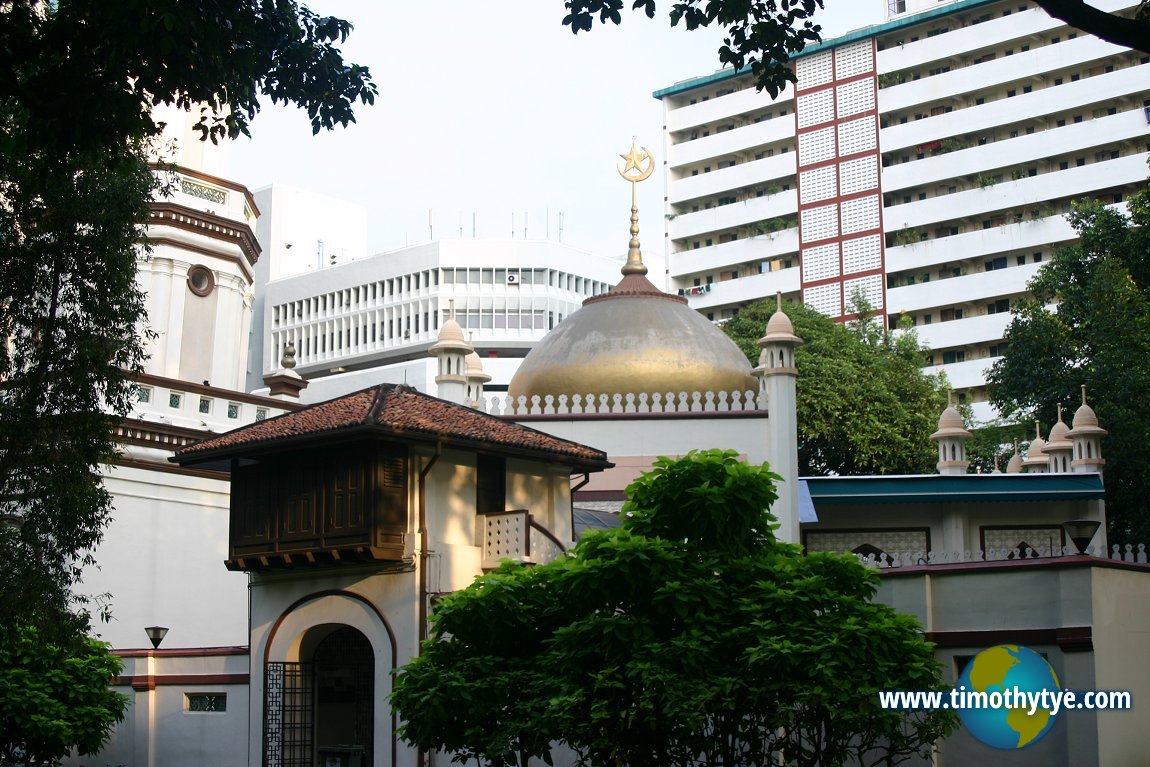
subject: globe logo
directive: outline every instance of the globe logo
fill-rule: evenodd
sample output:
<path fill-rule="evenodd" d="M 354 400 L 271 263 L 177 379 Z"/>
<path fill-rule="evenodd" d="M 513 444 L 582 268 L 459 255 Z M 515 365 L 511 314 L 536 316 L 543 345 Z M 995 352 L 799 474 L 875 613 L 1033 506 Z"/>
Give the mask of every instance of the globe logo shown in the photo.
<path fill-rule="evenodd" d="M 958 688 L 963 703 L 958 711 L 961 722 L 972 735 L 984 744 L 1000 749 L 1020 749 L 1039 741 L 1052 727 L 1056 716 L 1048 709 L 1032 704 L 1027 694 L 1041 694 L 1045 689 L 1055 694 L 1061 687 L 1051 666 L 1042 656 L 1030 649 L 1019 645 L 999 645 L 982 651 L 968 664 L 959 679 Z M 974 696 L 980 699 L 981 707 L 970 705 Z M 986 693 L 986 697 L 971 694 Z"/>

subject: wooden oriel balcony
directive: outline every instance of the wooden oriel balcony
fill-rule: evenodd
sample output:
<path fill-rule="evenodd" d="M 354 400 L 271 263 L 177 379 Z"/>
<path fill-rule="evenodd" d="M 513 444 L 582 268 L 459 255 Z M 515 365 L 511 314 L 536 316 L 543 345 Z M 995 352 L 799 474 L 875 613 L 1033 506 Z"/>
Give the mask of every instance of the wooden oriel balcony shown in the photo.
<path fill-rule="evenodd" d="M 321 452 L 270 455 L 253 464 L 236 466 L 232 472 L 231 518 L 228 568 L 234 570 L 264 570 L 377 561 L 400 563 L 411 558 L 406 537 L 408 526 L 408 457 L 406 447 L 362 443 Z"/>

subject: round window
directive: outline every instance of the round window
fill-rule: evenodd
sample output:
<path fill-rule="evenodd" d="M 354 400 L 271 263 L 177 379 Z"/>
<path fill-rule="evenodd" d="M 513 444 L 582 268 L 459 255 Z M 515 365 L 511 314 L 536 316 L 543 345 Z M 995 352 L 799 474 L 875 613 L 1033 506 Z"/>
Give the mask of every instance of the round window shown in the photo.
<path fill-rule="evenodd" d="M 206 296 L 213 290 L 215 282 L 213 273 L 207 268 L 201 265 L 195 265 L 189 270 L 187 280 L 189 288 L 193 293 L 199 296 Z"/>

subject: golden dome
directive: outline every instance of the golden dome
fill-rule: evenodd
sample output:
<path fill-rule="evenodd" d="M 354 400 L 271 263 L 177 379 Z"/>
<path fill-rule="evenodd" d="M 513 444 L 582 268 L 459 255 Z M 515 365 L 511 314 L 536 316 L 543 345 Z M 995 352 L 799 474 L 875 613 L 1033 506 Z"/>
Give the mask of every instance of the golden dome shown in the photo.
<path fill-rule="evenodd" d="M 510 383 L 509 394 L 513 397 L 526 396 L 567 395 L 688 392 L 754 391 L 758 388 L 745 355 L 720 329 L 687 305 L 686 299 L 660 292 L 643 274 L 630 272 L 609 293 L 585 299 L 583 306 L 545 336 L 528 354 Z"/>

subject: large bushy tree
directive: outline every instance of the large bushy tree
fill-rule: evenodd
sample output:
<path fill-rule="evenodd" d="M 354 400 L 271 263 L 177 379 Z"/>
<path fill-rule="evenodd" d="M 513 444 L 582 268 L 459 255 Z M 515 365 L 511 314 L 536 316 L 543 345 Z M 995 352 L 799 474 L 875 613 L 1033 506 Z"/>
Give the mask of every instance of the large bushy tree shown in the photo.
<path fill-rule="evenodd" d="M 0 733 L 0 764 L 13 767 L 39 767 L 56 763 L 70 753 L 89 754 L 97 752 L 109 735 L 112 727 L 123 718 L 127 702 L 125 697 L 109 689 L 113 676 L 121 670 L 120 662 L 111 654 L 107 645 L 90 638 L 64 646 L 53 643 L 27 624 L 6 625 L 0 635 Z"/>
<path fill-rule="evenodd" d="M 1027 422 L 1040 418 L 1046 434 L 1055 420 L 1058 403 L 1064 406 L 1068 424 L 1081 400 L 1080 386 L 1086 385 L 1091 406 L 1110 433 L 1104 444 L 1108 517 L 1111 537 L 1118 542 L 1150 542 L 1150 473 L 1143 456 L 1150 435 L 1150 364 L 1150 198 L 1144 191 L 1128 201 L 1128 211 L 1096 201 L 1077 202 L 1068 218 L 1081 238 L 1076 246 L 1058 250 L 1029 285 L 1033 298 L 1017 306 L 1006 334 L 1007 350 L 988 375 L 993 401 L 1005 414 Z"/>
<path fill-rule="evenodd" d="M 130 407 L 130 373 L 141 366 L 143 299 L 133 280 L 138 248 L 157 181 L 147 166 L 148 142 L 159 132 L 151 108 L 164 102 L 197 112 L 204 137 L 214 140 L 247 132 L 262 95 L 305 107 L 315 131 L 350 122 L 354 102 L 371 102 L 376 92 L 366 69 L 344 63 L 337 47 L 351 29 L 345 21 L 318 16 L 291 0 L 193 1 L 12 0 L 0 4 L 0 498 L 6 518 L 0 538 L 0 625 L 26 623 L 54 641 L 76 640 L 88 621 L 87 607 L 70 598 L 76 583 L 107 522 L 110 501 L 98 478 L 99 465 L 114 456 L 113 423 Z"/>
<path fill-rule="evenodd" d="M 914 619 L 872 602 L 877 576 L 851 556 L 817 554 L 803 557 L 798 547 L 777 542 L 768 509 L 776 496 L 769 469 L 740 462 L 733 451 L 695 452 L 680 460 L 659 459 L 654 470 L 629 487 L 622 528 L 587 536 L 570 555 L 534 568 L 510 563 L 438 603 L 431 639 L 396 678 L 392 702 L 404 722 L 400 734 L 413 746 L 450 752 L 456 761 L 496 765 L 525 765 L 530 757 L 550 762 L 554 748 L 569 749 L 581 764 L 603 767 L 649 765 L 686 766 L 894 764 L 909 754 L 928 755 L 932 743 L 954 728 L 950 714 L 881 710 L 877 693 L 884 689 L 940 689 L 940 670 Z"/>
<path fill-rule="evenodd" d="M 912 330 L 890 333 L 864 311 L 859 320 L 843 325 L 806 306 L 788 303 L 783 307 L 804 344 L 796 350 L 799 470 L 802 475 L 916 474 L 933 472 L 938 452 L 929 438 L 946 403 L 945 379 L 921 372 L 929 357 Z M 756 345 L 777 305 L 773 299 L 755 302 L 723 325 L 724 331 L 739 345 L 753 365 L 758 363 L 760 348 Z"/>

